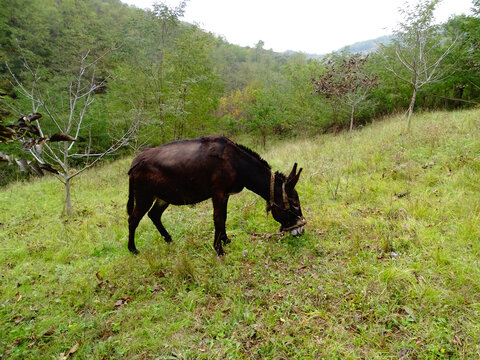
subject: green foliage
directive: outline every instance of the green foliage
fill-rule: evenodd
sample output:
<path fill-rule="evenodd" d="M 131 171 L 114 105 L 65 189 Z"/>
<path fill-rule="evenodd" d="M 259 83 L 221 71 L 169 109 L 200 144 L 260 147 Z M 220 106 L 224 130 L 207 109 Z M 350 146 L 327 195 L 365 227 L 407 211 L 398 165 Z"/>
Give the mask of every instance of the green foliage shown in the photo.
<path fill-rule="evenodd" d="M 95 94 L 96 99 L 85 116 L 85 127 L 80 136 L 86 145 L 91 138 L 92 151 L 103 149 L 133 124 L 138 124 L 135 139 L 131 144 L 133 151 L 177 139 L 215 133 L 225 133 L 237 136 L 253 135 L 266 144 L 267 137 L 284 138 L 340 131 L 347 126 L 348 115 L 314 94 L 311 80 L 325 73 L 326 65 L 314 57 L 298 53 L 279 54 L 265 48 L 261 40 L 251 47 L 239 47 L 180 20 L 188 2 L 182 2 L 176 9 L 159 2 L 153 11 L 145 11 L 122 4 L 119 0 L 56 1 L 48 0 L 29 1 L 5 0 L 0 10 L 0 113 L 9 123 L 31 112 L 31 103 L 21 98 L 11 86 L 11 75 L 5 63 L 22 83 L 29 83 L 29 72 L 24 66 L 25 58 L 42 80 L 42 89 L 53 103 L 68 104 L 66 94 L 72 76 L 76 76 L 81 55 L 89 51 L 92 58 L 97 58 L 95 82 L 105 84 Z M 415 106 L 425 109 L 454 109 L 475 106 L 480 101 L 480 81 L 478 68 L 479 20 L 477 11 L 474 16 L 459 16 L 431 29 L 425 41 L 439 45 L 431 51 L 441 54 L 449 44 L 444 39 L 458 36 L 457 45 L 443 60 L 437 71 L 449 75 L 419 89 Z M 378 78 L 379 86 L 372 90 L 361 108 L 356 108 L 355 123 L 361 126 L 383 115 L 404 111 L 409 106 L 411 87 L 385 69 L 385 57 L 393 59 L 391 64 L 402 76 L 407 75 L 400 70 L 401 62 L 395 58 L 395 41 L 385 45 L 383 53 L 371 53 L 365 65 L 367 73 Z M 346 48 L 341 54 L 329 54 L 328 58 L 341 58 L 350 54 Z M 433 5 L 437 2 L 424 2 Z"/>
<path fill-rule="evenodd" d="M 327 109 L 327 104 L 323 101 L 319 101 L 318 97 L 314 95 L 311 79 L 319 74 L 324 68 L 320 62 L 315 60 L 307 60 L 303 54 L 294 54 L 288 58 L 287 63 L 284 68 L 284 78 L 281 85 L 285 89 L 283 97 L 288 130 L 294 133 L 302 133 L 307 134 L 313 131 L 320 131 L 328 126 L 333 120 Z"/>
<path fill-rule="evenodd" d="M 262 139 L 264 149 L 266 145 L 266 139 L 269 134 L 281 131 L 282 118 L 283 114 L 283 109 L 279 109 L 276 100 L 278 94 L 275 88 L 271 88 L 267 89 L 266 88 L 253 91 L 254 101 L 250 110 L 251 114 L 251 118 L 247 123 L 247 128 Z"/>
<path fill-rule="evenodd" d="M 120 50 L 121 64 L 111 72 L 115 81 L 110 84 L 106 97 L 105 104 L 106 109 L 120 129 L 124 127 L 134 119 L 138 119 L 141 124 L 138 135 L 138 148 L 147 145 L 156 145 L 172 140 L 192 136 L 211 128 L 212 111 L 217 105 L 221 84 L 213 69 L 212 52 L 215 45 L 215 39 L 194 26 L 182 25 L 177 21 L 172 21 L 175 14 L 164 10 L 158 12 L 158 17 L 147 13 L 139 14 L 132 24 L 125 48 Z M 139 36 L 143 39 L 139 50 L 137 42 Z M 132 67 L 132 60 L 136 62 Z"/>
<path fill-rule="evenodd" d="M 87 176 L 76 178 L 74 200 L 78 205 L 72 219 L 57 216 L 62 201 L 56 181 L 46 178 L 27 183 L 12 184 L 0 190 L 0 357 L 12 359 L 50 359 L 76 349 L 72 358 L 161 358 L 364 359 L 407 358 L 432 359 L 475 359 L 479 357 L 480 320 L 479 221 L 479 110 L 466 111 L 417 114 L 413 126 L 423 130 L 406 135 L 402 117 L 387 118 L 354 133 L 354 137 L 324 135 L 306 139 L 270 142 L 264 156 L 276 170 L 288 170 L 295 159 L 304 169 L 297 187 L 309 228 L 302 238 L 267 236 L 277 231 L 279 225 L 264 213 L 264 201 L 246 191 L 231 197 L 227 225 L 232 242 L 226 247 L 227 257 L 218 260 L 212 247 L 213 230 L 210 202 L 167 209 L 163 221 L 175 240 L 167 245 L 147 217 L 138 228 L 139 256 L 130 255 L 126 247 L 128 229 L 126 211 L 128 159 L 87 170 Z M 339 176 L 341 180 L 336 199 L 332 198 L 329 184 Z"/>

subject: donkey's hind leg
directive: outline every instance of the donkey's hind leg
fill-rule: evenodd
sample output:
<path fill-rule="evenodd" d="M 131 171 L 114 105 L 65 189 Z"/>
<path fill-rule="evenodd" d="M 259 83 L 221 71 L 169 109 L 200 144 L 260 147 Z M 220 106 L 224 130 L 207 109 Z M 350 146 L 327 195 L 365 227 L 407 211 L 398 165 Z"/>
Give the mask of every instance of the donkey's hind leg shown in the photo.
<path fill-rule="evenodd" d="M 138 254 L 140 252 L 136 249 L 134 238 L 136 229 L 140 221 L 150 208 L 153 202 L 153 198 L 149 197 L 144 197 L 136 196 L 135 205 L 132 212 L 129 216 L 128 220 L 129 226 L 129 234 L 128 247 L 129 251 L 134 254 Z"/>
<path fill-rule="evenodd" d="M 160 199 L 157 199 L 153 206 L 148 213 L 149 218 L 150 218 L 166 242 L 168 243 L 172 242 L 172 238 L 163 225 L 161 221 L 161 217 L 166 208 L 170 205 L 166 202 Z"/>

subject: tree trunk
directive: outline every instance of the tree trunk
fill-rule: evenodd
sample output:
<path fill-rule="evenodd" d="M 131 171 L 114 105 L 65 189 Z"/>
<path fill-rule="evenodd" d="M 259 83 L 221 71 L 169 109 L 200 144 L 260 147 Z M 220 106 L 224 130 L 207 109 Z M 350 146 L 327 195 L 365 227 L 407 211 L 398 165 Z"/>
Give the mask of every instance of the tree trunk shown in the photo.
<path fill-rule="evenodd" d="M 64 210 L 64 214 L 66 214 L 69 218 L 73 213 L 73 209 L 71 199 L 70 180 L 69 178 L 65 178 L 65 184 L 64 182 L 65 188 L 65 197 Z"/>
<path fill-rule="evenodd" d="M 351 107 L 350 126 L 349 131 L 350 137 L 352 134 L 353 127 L 354 115 L 355 107 L 353 104 Z"/>
<path fill-rule="evenodd" d="M 418 88 L 414 87 L 412 95 L 410 104 L 408 109 L 407 128 L 407 132 L 409 132 L 411 127 L 411 119 L 413 112 L 414 107 L 416 99 L 417 89 Z"/>
<path fill-rule="evenodd" d="M 264 130 L 261 126 L 260 128 L 260 132 L 262 140 L 263 149 L 266 149 L 266 144 L 267 132 L 265 128 Z"/>

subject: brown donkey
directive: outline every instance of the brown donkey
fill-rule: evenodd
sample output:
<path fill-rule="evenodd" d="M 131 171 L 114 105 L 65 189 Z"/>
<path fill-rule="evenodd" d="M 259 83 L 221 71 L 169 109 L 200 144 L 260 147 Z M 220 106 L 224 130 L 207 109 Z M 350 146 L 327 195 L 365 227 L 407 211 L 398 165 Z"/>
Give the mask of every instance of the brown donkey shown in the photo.
<path fill-rule="evenodd" d="M 194 139 L 177 141 L 158 147 L 145 150 L 134 159 L 129 171 L 129 196 L 127 209 L 129 216 L 129 232 L 128 249 L 133 253 L 138 254 L 134 241 L 135 231 L 142 217 L 147 213 L 166 242 L 171 242 L 172 238 L 161 222 L 161 215 L 170 204 L 177 205 L 193 204 L 211 198 L 213 203 L 213 213 L 215 233 L 213 246 L 219 256 L 225 254 L 222 245 L 230 242 L 226 234 L 225 225 L 227 214 L 227 203 L 230 195 L 240 192 L 245 187 L 267 200 L 267 211 L 271 211 L 274 219 L 281 224 L 280 231 L 289 231 L 294 236 L 303 234 L 306 222 L 302 214 L 298 195 L 295 189 L 302 169 L 297 172 L 296 162 L 288 177 L 278 172 L 273 173 L 268 163 L 256 153 L 221 136 L 208 136 Z"/>

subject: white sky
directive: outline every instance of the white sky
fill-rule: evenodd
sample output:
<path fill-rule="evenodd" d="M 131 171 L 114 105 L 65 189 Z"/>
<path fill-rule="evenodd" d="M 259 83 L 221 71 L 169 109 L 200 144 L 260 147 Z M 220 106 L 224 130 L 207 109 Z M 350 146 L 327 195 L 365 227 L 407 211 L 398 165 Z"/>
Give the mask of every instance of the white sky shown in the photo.
<path fill-rule="evenodd" d="M 265 42 L 264 48 L 280 52 L 287 50 L 301 51 L 306 53 L 325 54 L 356 42 L 373 39 L 390 33 L 401 18 L 397 9 L 405 6 L 406 0 L 228 0 L 188 0 L 185 15 L 182 20 L 196 24 L 205 30 L 224 37 L 231 43 L 243 46 L 253 46 L 260 40 Z M 444 0 L 437 6 L 436 15 L 437 22 L 444 22 L 453 14 L 468 14 L 472 5 L 472 0 Z M 155 0 L 121 0 L 125 2 L 143 9 L 151 7 Z M 169 0 L 164 2 L 173 7 L 179 4 L 178 0 Z M 415 0 L 409 0 L 408 3 L 415 3 Z"/>

